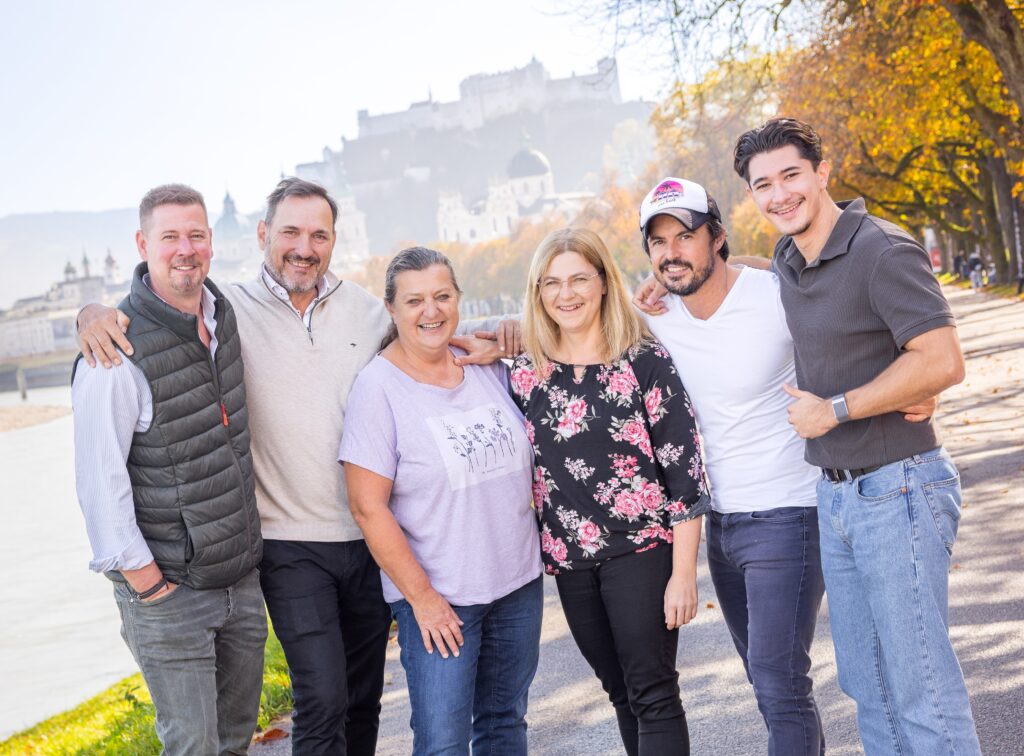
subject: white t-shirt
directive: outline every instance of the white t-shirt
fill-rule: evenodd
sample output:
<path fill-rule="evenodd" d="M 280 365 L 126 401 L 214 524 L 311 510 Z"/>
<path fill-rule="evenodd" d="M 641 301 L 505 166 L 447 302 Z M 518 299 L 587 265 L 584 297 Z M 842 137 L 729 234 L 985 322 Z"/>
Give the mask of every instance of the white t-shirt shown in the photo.
<path fill-rule="evenodd" d="M 669 312 L 646 319 L 649 327 L 671 355 L 692 402 L 704 442 L 706 468 L 710 481 L 713 510 L 724 513 L 755 511 L 787 506 L 815 506 L 815 486 L 821 472 L 804 460 L 804 443 L 788 421 L 787 408 L 792 400 L 781 387 L 785 383 L 796 386 L 793 343 L 782 308 L 777 277 L 768 272 L 745 267 L 717 311 L 707 321 L 692 317 L 679 296 L 669 294 L 664 300 Z"/>

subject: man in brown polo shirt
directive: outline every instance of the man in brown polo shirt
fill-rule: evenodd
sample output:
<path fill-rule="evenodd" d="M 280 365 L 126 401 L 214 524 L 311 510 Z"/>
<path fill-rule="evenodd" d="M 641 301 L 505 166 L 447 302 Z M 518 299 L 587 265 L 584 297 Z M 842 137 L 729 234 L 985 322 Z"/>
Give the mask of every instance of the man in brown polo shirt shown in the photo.
<path fill-rule="evenodd" d="M 772 267 L 779 279 L 782 302 L 795 346 L 797 387 L 786 387 L 794 399 L 789 420 L 807 443 L 806 459 L 824 471 L 817 489 L 822 560 L 841 688 L 857 702 L 860 734 L 866 753 L 980 754 L 964 678 L 948 636 L 948 569 L 960 515 L 961 494 L 958 472 L 940 442 L 931 420 L 910 423 L 898 409 L 927 399 L 964 379 L 964 366 L 953 318 L 920 244 L 905 230 L 867 213 L 862 199 L 836 204 L 828 193 L 829 164 L 822 159 L 820 139 L 810 126 L 791 119 L 774 119 L 740 136 L 735 151 L 735 167 L 763 215 L 784 235 L 776 247 Z"/>

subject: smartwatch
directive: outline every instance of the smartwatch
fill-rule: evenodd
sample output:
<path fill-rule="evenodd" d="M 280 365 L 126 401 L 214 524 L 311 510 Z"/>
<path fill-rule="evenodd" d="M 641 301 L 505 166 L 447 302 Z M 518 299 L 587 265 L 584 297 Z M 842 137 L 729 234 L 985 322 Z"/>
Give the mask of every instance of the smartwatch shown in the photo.
<path fill-rule="evenodd" d="M 838 423 L 843 423 L 851 420 L 845 397 L 845 394 L 840 394 L 832 397 L 831 402 L 836 419 Z"/>

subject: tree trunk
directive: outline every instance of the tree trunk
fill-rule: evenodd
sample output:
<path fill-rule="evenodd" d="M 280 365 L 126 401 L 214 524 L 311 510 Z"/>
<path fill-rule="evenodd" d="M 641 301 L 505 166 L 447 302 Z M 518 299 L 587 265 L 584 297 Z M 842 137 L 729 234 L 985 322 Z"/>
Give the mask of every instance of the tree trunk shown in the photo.
<path fill-rule="evenodd" d="M 965 38 L 978 44 L 990 52 L 1003 75 L 1003 83 L 1020 112 L 1024 114 L 1024 30 L 1014 13 L 1003 0 L 941 0 L 942 5 L 960 27 Z M 1018 134 L 1022 130 L 1018 124 Z"/>
<path fill-rule="evenodd" d="M 986 250 L 991 261 L 995 266 L 996 282 L 1006 282 L 1008 278 L 1008 258 L 998 211 L 996 204 L 996 193 L 993 179 L 987 170 L 982 170 L 980 174 L 983 206 L 979 213 L 979 221 L 984 230 L 983 246 Z"/>
<path fill-rule="evenodd" d="M 948 235 L 942 229 L 937 226 L 933 226 L 936 235 L 936 239 L 940 249 L 942 271 L 945 272 L 959 273 L 959 270 L 955 270 L 953 263 L 954 254 L 951 240 Z"/>
<path fill-rule="evenodd" d="M 1015 266 L 1017 255 L 1017 238 L 1014 208 L 1017 202 L 1012 193 L 1013 179 L 1008 172 L 1005 160 L 994 156 L 988 156 L 986 160 L 989 172 L 993 180 L 993 193 L 997 208 L 998 224 L 1000 228 L 1005 249 L 1009 251 L 1006 270 L 1000 273 L 1000 283 L 1008 283 L 1013 275 L 1010 268 Z M 1000 262 L 996 260 L 997 270 Z M 1001 258 L 1006 259 L 1004 254 Z"/>

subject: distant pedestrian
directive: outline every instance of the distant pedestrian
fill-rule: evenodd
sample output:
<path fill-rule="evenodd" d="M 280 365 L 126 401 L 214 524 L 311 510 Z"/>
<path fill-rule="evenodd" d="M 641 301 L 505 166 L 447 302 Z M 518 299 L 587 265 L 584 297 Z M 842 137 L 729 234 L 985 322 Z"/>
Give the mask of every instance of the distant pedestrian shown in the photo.
<path fill-rule="evenodd" d="M 977 293 L 984 286 L 984 264 L 981 255 L 976 251 L 968 257 L 967 263 L 968 275 L 971 284 L 972 290 Z"/>
<path fill-rule="evenodd" d="M 952 261 L 953 267 L 953 271 L 959 278 L 966 278 L 966 260 L 962 251 L 959 251 Z"/>
<path fill-rule="evenodd" d="M 94 556 L 89 566 L 112 579 L 125 640 L 141 670 L 156 709 L 156 729 L 165 753 L 175 756 L 211 756 L 246 753 L 256 725 L 261 692 L 267 624 L 257 568 L 263 551 L 256 505 L 240 342 L 233 308 L 207 276 L 212 253 L 211 234 L 202 195 L 180 184 L 152 189 L 142 200 L 136 242 L 143 262 L 136 268 L 129 293 L 119 307 L 132 318 L 126 334 L 135 347 L 131 356 L 110 371 L 90 366 L 79 356 L 75 364 L 72 393 L 75 427 L 76 486 Z"/>
<path fill-rule="evenodd" d="M 857 702 L 860 736 L 866 753 L 980 754 L 965 682 L 948 634 L 948 573 L 960 515 L 961 494 L 959 475 L 930 421 L 911 424 L 898 409 L 933 396 L 964 379 L 964 365 L 953 316 L 932 271 L 927 253 L 906 230 L 867 213 L 862 199 L 835 204 L 828 192 L 829 164 L 822 159 L 820 138 L 809 125 L 780 117 L 741 135 L 735 149 L 735 167 L 762 214 L 783 234 L 772 258 L 789 327 L 794 339 L 798 388 L 786 386 L 794 401 L 789 410 L 790 421 L 807 443 L 807 460 L 823 470 L 817 489 L 822 561 L 841 688 Z"/>

